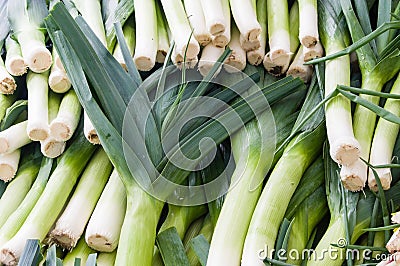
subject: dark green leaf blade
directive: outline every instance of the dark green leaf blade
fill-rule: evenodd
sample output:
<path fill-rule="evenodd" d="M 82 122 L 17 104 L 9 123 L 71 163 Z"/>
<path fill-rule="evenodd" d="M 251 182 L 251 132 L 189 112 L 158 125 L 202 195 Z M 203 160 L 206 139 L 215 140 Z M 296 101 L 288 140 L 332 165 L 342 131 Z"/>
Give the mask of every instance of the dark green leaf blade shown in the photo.
<path fill-rule="evenodd" d="M 188 258 L 187 258 L 184 247 L 175 227 L 171 227 L 157 235 L 156 242 L 159 249 L 165 266 L 188 266 L 189 264 Z"/>
<path fill-rule="evenodd" d="M 202 266 L 206 266 L 210 245 L 207 240 L 203 235 L 199 235 L 192 239 L 190 242 L 191 247 L 195 253 L 200 262 L 200 263 Z"/>

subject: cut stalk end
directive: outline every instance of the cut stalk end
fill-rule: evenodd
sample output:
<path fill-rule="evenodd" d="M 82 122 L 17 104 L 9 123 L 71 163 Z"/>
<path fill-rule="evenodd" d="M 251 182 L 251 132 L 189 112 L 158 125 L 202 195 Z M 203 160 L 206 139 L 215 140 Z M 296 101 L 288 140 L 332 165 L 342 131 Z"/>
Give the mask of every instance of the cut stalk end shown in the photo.
<path fill-rule="evenodd" d="M 0 81 L 0 93 L 5 94 L 13 94 L 16 89 L 17 86 L 14 79 L 11 75 L 6 75 L 2 77 Z"/>
<path fill-rule="evenodd" d="M 95 250 L 102 252 L 111 252 L 116 249 L 117 243 L 112 242 L 111 239 L 105 234 L 93 234 L 95 235 L 90 235 L 86 237 L 86 241 L 89 247 L 90 247 Z"/>
<path fill-rule="evenodd" d="M 14 251 L 13 251 L 9 249 L 3 249 L 1 252 L 1 256 L 0 261 L 1 259 L 2 264 L 9 266 L 16 266 L 18 263 L 18 258 Z"/>
<path fill-rule="evenodd" d="M 344 187 L 349 190 L 355 192 L 363 190 L 364 187 L 367 180 L 366 172 L 366 170 L 364 174 L 365 166 L 364 164 L 360 159 L 353 164 L 349 166 L 343 166 L 341 169 L 340 174 L 342 182 Z"/>
<path fill-rule="evenodd" d="M 59 93 L 64 93 L 68 91 L 71 87 L 71 83 L 66 74 L 67 73 L 57 70 L 50 72 L 49 81 L 49 86 L 54 92 Z"/>
<path fill-rule="evenodd" d="M 146 56 L 137 56 L 139 57 L 135 57 L 134 60 L 136 66 L 138 70 L 143 71 L 147 71 L 151 70 L 154 66 L 155 65 L 155 61 L 151 58 Z"/>
<path fill-rule="evenodd" d="M 42 126 L 36 126 L 34 125 L 29 127 L 27 133 L 29 137 L 32 141 L 42 141 L 48 138 L 48 132 L 46 128 Z"/>
<path fill-rule="evenodd" d="M 400 250 L 400 230 L 396 230 L 391 237 L 386 246 L 386 247 L 390 253 L 394 253 Z"/>
<path fill-rule="evenodd" d="M 51 241 L 55 243 L 64 249 L 70 250 L 75 247 L 79 239 L 70 232 L 68 230 L 64 230 L 54 229 L 50 234 Z"/>
<path fill-rule="evenodd" d="M 381 182 L 382 187 L 385 191 L 386 190 L 390 189 L 391 181 L 392 181 L 392 177 L 390 169 L 386 168 L 388 169 L 376 169 L 376 171 Z M 378 190 L 378 186 L 374 175 L 372 171 L 373 170 L 369 170 L 368 183 L 369 188 L 373 191 L 377 192 Z"/>
<path fill-rule="evenodd" d="M 230 39 L 229 40 L 228 36 L 224 35 L 219 35 L 212 38 L 212 44 L 217 47 L 222 48 L 223 48 L 229 43 Z"/>
<path fill-rule="evenodd" d="M 225 24 L 223 20 L 219 21 L 214 21 L 210 27 L 209 26 L 209 31 L 211 35 L 216 36 L 220 35 L 221 34 L 225 31 Z"/>
<path fill-rule="evenodd" d="M 330 150 L 330 154 L 332 159 L 337 163 L 341 165 L 348 166 L 355 163 L 359 159 L 360 153 L 360 146 L 358 142 L 355 138 L 347 137 L 349 138 L 346 138 L 336 139 L 335 142 L 331 143 Z"/>
<path fill-rule="evenodd" d="M 30 51 L 30 52 L 26 57 L 25 59 L 27 64 L 32 71 L 37 73 L 41 73 L 46 71 L 51 68 L 52 62 L 52 56 L 50 52 L 46 47 L 42 46 L 36 46 L 38 47 L 33 47 Z"/>
<path fill-rule="evenodd" d="M 64 141 L 58 141 L 52 138 L 49 138 L 44 141 L 41 142 L 41 151 L 43 155 L 49 158 L 55 158 L 59 156 L 64 152 L 66 144 Z"/>
<path fill-rule="evenodd" d="M 21 57 L 23 56 L 15 56 L 12 58 L 6 58 L 5 65 L 6 68 L 9 73 L 14 76 L 21 76 L 27 72 L 28 67 L 23 58 Z"/>

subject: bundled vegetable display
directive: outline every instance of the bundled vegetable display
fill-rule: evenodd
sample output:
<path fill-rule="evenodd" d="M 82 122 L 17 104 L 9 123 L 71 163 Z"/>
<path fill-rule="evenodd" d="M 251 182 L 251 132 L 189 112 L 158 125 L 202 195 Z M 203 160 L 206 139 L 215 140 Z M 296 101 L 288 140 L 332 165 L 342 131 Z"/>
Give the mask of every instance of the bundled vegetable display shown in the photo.
<path fill-rule="evenodd" d="M 400 154 L 400 0 L 132 0 L 0 0 L 0 265 L 130 265 L 201 266 L 242 265 L 400 265 Z"/>

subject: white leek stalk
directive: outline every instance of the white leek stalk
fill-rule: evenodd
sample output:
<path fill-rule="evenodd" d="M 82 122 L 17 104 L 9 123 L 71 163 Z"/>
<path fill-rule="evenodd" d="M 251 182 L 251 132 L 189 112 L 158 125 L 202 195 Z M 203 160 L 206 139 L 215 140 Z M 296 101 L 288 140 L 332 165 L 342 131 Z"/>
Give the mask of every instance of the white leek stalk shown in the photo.
<path fill-rule="evenodd" d="M 206 26 L 206 28 L 211 35 L 216 36 L 220 35 L 224 32 L 226 28 L 230 28 L 228 27 L 230 26 L 226 25 L 225 14 L 223 10 L 222 1 L 224 0 L 200 0 L 205 20 Z"/>
<path fill-rule="evenodd" d="M 86 112 L 84 110 L 84 134 L 86 138 L 90 143 L 95 144 L 100 144 L 100 140 L 95 129 Z"/>
<path fill-rule="evenodd" d="M 27 133 L 30 139 L 34 141 L 38 141 L 45 140 L 48 136 L 49 132 L 48 131 L 48 79 L 49 71 L 40 74 L 29 71 L 27 77 L 28 101 L 28 116 Z"/>
<path fill-rule="evenodd" d="M 360 145 L 354 136 L 353 130 L 351 108 L 351 104 L 349 100 L 342 95 L 338 95 L 331 99 L 325 106 L 326 120 L 327 134 L 330 145 L 330 157 L 337 163 L 344 165 L 349 165 L 357 161 L 360 153 Z M 326 62 L 325 77 L 325 96 L 327 96 L 335 90 L 338 84 L 348 86 L 350 85 L 350 61 L 349 56 L 346 55 Z M 336 39 L 335 34 L 329 35 L 321 39 L 328 55 L 344 49 L 344 45 L 342 41 Z"/>
<path fill-rule="evenodd" d="M 65 256 L 62 262 L 64 266 L 75 266 L 75 259 L 79 257 L 81 265 L 85 265 L 89 255 L 95 253 L 97 253 L 89 247 L 88 246 L 85 241 L 83 237 L 78 241 L 78 243 L 74 249 Z"/>
<path fill-rule="evenodd" d="M 158 44 L 157 21 L 157 17 L 155 4 L 155 0 L 134 0 L 135 11 L 136 31 L 136 44 L 135 51 L 133 59 L 135 63 L 138 70 L 145 71 L 149 71 L 154 67 L 157 53 Z"/>
<path fill-rule="evenodd" d="M 106 39 L 104 26 L 102 18 L 100 0 L 73 0 L 76 7 L 82 15 L 85 20 L 89 26 L 102 43 L 107 47 L 107 43 Z M 99 137 L 98 139 L 97 133 L 92 123 L 84 111 L 84 133 L 89 142 L 93 144 L 100 144 Z"/>
<path fill-rule="evenodd" d="M 323 53 L 323 48 L 320 42 L 318 42 L 315 46 L 308 48 L 303 46 L 304 61 L 306 62 L 316 58 L 322 57 Z"/>
<path fill-rule="evenodd" d="M 85 171 L 80 179 L 78 184 L 69 202 L 64 211 L 57 221 L 54 229 L 50 233 L 51 241 L 66 249 L 72 249 L 77 243 L 83 232 L 95 206 L 111 173 L 112 165 L 103 149 L 99 149 L 95 155 L 98 164 L 96 173 L 89 171 Z"/>
<path fill-rule="evenodd" d="M 193 30 L 193 34 L 194 36 L 201 46 L 207 46 L 211 41 L 211 35 L 207 28 L 204 13 L 202 7 L 201 0 L 184 0 L 185 9 L 191 26 Z M 213 2 L 220 5 L 219 1 L 215 1 Z M 222 5 L 221 8 L 222 11 Z"/>
<path fill-rule="evenodd" d="M 14 151 L 13 152 L 4 154 L 0 154 L 0 180 L 2 180 L 6 182 L 8 182 L 14 178 L 17 171 L 21 153 L 20 149 L 18 149 Z"/>
<path fill-rule="evenodd" d="M 263 61 L 264 68 L 271 74 L 275 76 L 279 76 L 283 74 L 288 70 L 289 64 L 293 57 L 296 52 L 299 45 L 298 35 L 299 29 L 299 18 L 298 3 L 299 2 L 295 1 L 292 6 L 290 10 L 289 17 L 289 26 L 290 52 L 287 58 L 289 60 L 280 60 L 272 61 L 270 54 L 271 51 L 266 54 Z M 268 20 L 270 19 L 268 12 Z"/>
<path fill-rule="evenodd" d="M 109 179 L 109 180 L 104 189 L 91 216 L 86 229 L 85 238 L 88 245 L 95 250 L 105 252 L 113 252 L 117 247 L 126 208 L 126 198 L 125 187 L 120 179 L 116 170 L 114 170 Z"/>
<path fill-rule="evenodd" d="M 252 50 L 259 48 L 261 44 L 260 40 L 260 36 L 262 29 L 260 24 L 257 20 L 256 10 L 252 4 L 252 0 L 230 0 L 230 4 L 233 17 L 236 25 L 239 30 L 241 38 L 240 37 L 242 47 L 247 51 Z"/>
<path fill-rule="evenodd" d="M 177 53 L 184 55 L 186 50 L 186 58 L 195 58 L 199 54 L 200 50 L 199 44 L 192 35 L 192 31 L 186 14 L 181 0 L 161 0 L 161 1 L 166 18 L 174 40 Z"/>
<path fill-rule="evenodd" d="M 229 56 L 226 60 L 224 65 L 224 69 L 229 73 L 233 73 L 235 72 L 242 71 L 246 66 L 246 52 L 242 47 L 240 43 L 240 33 L 238 29 L 234 23 L 232 23 L 231 32 L 231 41 L 229 42 L 229 46 L 232 51 Z"/>
<path fill-rule="evenodd" d="M 221 2 L 222 9 L 224 21 L 225 29 L 221 34 L 214 36 L 212 36 L 212 42 L 215 46 L 223 48 L 230 42 L 231 36 L 231 16 L 230 9 L 229 0 L 220 0 Z M 206 16 L 206 13 L 203 14 Z M 205 12 L 204 8 L 203 11 Z"/>
<path fill-rule="evenodd" d="M 36 178 L 32 186 L 29 191 L 23 199 L 23 201 L 19 204 L 17 209 L 8 217 L 5 223 L 1 226 L 0 233 L 0 246 L 2 246 L 14 236 L 18 231 L 35 205 L 44 190 L 48 180 L 50 174 L 44 174 L 40 171 Z"/>
<path fill-rule="evenodd" d="M 99 266 L 114 266 L 116 255 L 116 251 L 114 251 L 109 253 L 103 252 L 99 253 L 96 261 L 96 265 Z"/>
<path fill-rule="evenodd" d="M 52 66 L 52 57 L 50 51 L 46 48 L 45 41 L 45 35 L 41 28 L 44 28 L 43 21 L 44 18 L 47 14 L 43 12 L 48 10 L 44 2 L 39 2 L 35 5 L 27 5 L 26 1 L 22 0 L 8 1 L 8 20 L 9 18 L 11 28 L 21 48 L 23 59 L 32 71 L 39 73 L 47 71 Z"/>
<path fill-rule="evenodd" d="M 51 68 L 48 82 L 51 90 L 57 93 L 64 93 L 68 91 L 71 87 L 71 83 L 67 76 L 67 75 L 56 50 L 57 49 L 53 49 L 52 54 L 53 58 L 53 62 L 54 62 Z"/>
<path fill-rule="evenodd" d="M 252 51 L 248 51 L 247 54 L 247 59 L 250 64 L 254 65 L 258 65 L 262 63 L 265 55 L 266 46 L 267 38 L 267 0 L 258 0 L 256 6 L 257 4 L 257 19 L 260 24 L 261 28 L 261 32 L 259 38 L 260 43 L 260 47 Z"/>
<path fill-rule="evenodd" d="M 41 147 L 41 151 L 43 155 L 49 158 L 55 158 L 61 155 L 64 151 L 66 145 L 65 141 L 59 141 L 57 140 L 49 134 L 49 135 L 45 140 L 41 141 L 40 142 Z M 48 104 L 49 108 L 48 112 L 49 122 L 52 122 L 57 116 L 57 114 L 59 110 L 61 99 L 61 95 L 57 94 L 53 92 L 49 92 L 49 97 Z"/>
<path fill-rule="evenodd" d="M 399 131 L 399 125 L 380 118 L 376 127 L 372 143 L 370 158 L 370 164 L 376 165 L 391 164 L 393 151 Z M 391 169 L 389 168 L 377 168 L 376 171 L 381 182 L 383 189 L 385 190 L 389 189 L 392 180 Z M 384 109 L 400 117 L 400 101 L 393 99 L 387 99 Z M 372 190 L 377 191 L 378 189 L 374 174 L 370 168 L 368 175 L 368 185 Z M 391 90 L 391 93 L 396 94 L 400 94 L 400 76 L 398 76 Z"/>
<path fill-rule="evenodd" d="M 0 211 L 2 214 L 0 217 L 0 227 L 4 225 L 8 218 L 17 208 L 23 200 L 26 195 L 30 189 L 39 171 L 39 166 L 36 161 L 30 161 L 25 163 L 20 167 L 16 176 L 8 185 L 4 193 L 0 199 Z"/>
<path fill-rule="evenodd" d="M 22 226 L 18 232 L 6 243 L 2 246 L 0 258 L 3 264 L 13 265 L 17 263 L 22 253 L 27 239 L 36 239 L 43 240 L 53 225 L 62 210 L 65 203 L 77 180 L 87 163 L 95 149 L 82 135 L 79 135 L 63 155 L 58 163 L 49 180 L 42 194 Z M 94 156 L 85 171 L 90 171 L 96 173 L 100 164 L 95 160 L 97 156 Z"/>
<path fill-rule="evenodd" d="M 156 58 L 156 62 L 159 63 L 164 63 L 167 54 L 170 46 L 169 35 L 169 29 L 163 12 L 160 5 L 157 0 L 156 3 L 157 20 L 158 40 L 158 45 Z"/>
<path fill-rule="evenodd" d="M 200 60 L 198 65 L 198 69 L 201 75 L 204 77 L 209 73 L 213 66 L 217 61 L 219 57 L 223 54 L 224 50 L 224 48 L 220 48 L 215 46 L 211 43 L 210 43 L 203 48 Z M 216 75 L 220 72 L 220 68 L 217 69 Z"/>
<path fill-rule="evenodd" d="M 16 89 L 17 86 L 15 81 L 13 77 L 10 75 L 5 66 L 4 63 L 3 59 L 0 57 L 0 93 L 5 94 L 13 94 Z"/>
<path fill-rule="evenodd" d="M 56 117 L 50 124 L 50 135 L 55 139 L 59 141 L 66 141 L 70 139 L 74 133 L 78 125 L 80 118 L 82 110 L 81 106 L 74 90 L 70 90 L 64 95 L 62 100 Z"/>
<path fill-rule="evenodd" d="M 299 34 L 299 38 L 302 45 L 308 48 L 315 46 L 319 42 L 318 25 L 317 1 L 318 0 L 298 0 L 299 4 L 299 15 L 300 19 Z"/>
<path fill-rule="evenodd" d="M 360 154 L 359 156 L 365 160 L 369 160 L 371 146 L 375 128 L 376 118 L 376 114 L 363 106 L 357 105 L 355 109 L 353 117 L 354 125 L 354 135 L 360 145 Z M 345 188 L 346 188 L 352 191 L 358 191 L 363 189 L 367 181 L 368 171 L 367 165 L 360 159 L 351 164 L 342 166 L 340 174 Z M 383 75 L 379 72 L 376 71 L 363 74 L 362 87 L 363 89 L 379 91 L 381 90 L 384 84 L 390 78 L 386 75 Z M 379 104 L 379 97 L 368 95 L 362 95 L 361 97 L 375 104 Z"/>
<path fill-rule="evenodd" d="M 313 70 L 312 66 L 308 65 L 304 65 L 305 61 L 304 60 L 303 45 L 301 45 L 298 51 L 294 60 L 290 66 L 287 72 L 288 77 L 289 76 L 298 77 L 302 79 L 305 83 L 309 82 L 311 78 Z"/>
<path fill-rule="evenodd" d="M 122 28 L 125 41 L 127 44 L 131 56 L 133 56 L 135 48 L 135 43 L 136 39 L 135 33 L 134 18 L 132 15 L 124 24 L 123 28 Z M 113 54 L 114 58 L 121 64 L 126 71 L 127 69 L 121 50 L 120 45 L 117 41 Z"/>
<path fill-rule="evenodd" d="M 27 72 L 28 67 L 23 58 L 20 45 L 13 39 L 9 36 L 8 36 L 5 42 L 6 52 L 5 66 L 7 70 L 11 75 L 16 76 L 21 76 Z"/>
<path fill-rule="evenodd" d="M 9 153 L 14 151 L 30 143 L 31 141 L 27 134 L 27 129 L 28 121 L 24 121 L 13 125 L 7 129 L 3 131 L 0 132 L 0 152 L 1 154 L 5 153 Z"/>
<path fill-rule="evenodd" d="M 289 16 L 288 5 L 287 1 L 273 0 L 267 0 L 268 24 L 268 28 L 269 42 L 270 50 L 268 54 L 272 63 L 273 63 L 279 66 L 289 65 L 290 59 L 290 45 L 289 22 Z"/>

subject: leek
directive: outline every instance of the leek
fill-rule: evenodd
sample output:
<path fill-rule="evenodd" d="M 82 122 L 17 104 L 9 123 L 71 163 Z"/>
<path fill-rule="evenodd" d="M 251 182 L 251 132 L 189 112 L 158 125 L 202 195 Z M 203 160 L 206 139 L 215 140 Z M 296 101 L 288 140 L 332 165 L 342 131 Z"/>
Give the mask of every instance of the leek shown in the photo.
<path fill-rule="evenodd" d="M 105 47 L 107 44 L 104 27 L 101 14 L 101 8 L 99 0 L 73 0 L 76 7 L 79 11 L 86 22 L 102 43 Z M 96 130 L 94 128 L 93 124 L 84 111 L 84 133 L 88 141 L 93 144 L 100 144 Z"/>
<path fill-rule="evenodd" d="M 225 14 L 223 8 L 223 0 L 200 0 L 203 12 L 205 18 L 206 28 L 209 33 L 214 36 L 216 36 L 220 35 L 229 27 L 226 23 Z"/>
<path fill-rule="evenodd" d="M 47 71 L 43 73 L 39 74 L 29 71 L 27 77 L 28 99 L 28 116 L 27 133 L 30 139 L 34 141 L 40 141 L 45 140 L 48 136 L 48 85 L 47 81 L 49 72 Z"/>
<path fill-rule="evenodd" d="M 49 86 L 51 90 L 57 93 L 64 93 L 68 91 L 71 87 L 71 84 L 68 78 L 64 68 L 61 63 L 57 51 L 53 48 L 52 54 L 53 60 L 53 64 L 50 71 L 49 80 Z"/>
<path fill-rule="evenodd" d="M 252 0 L 247 0 L 243 1 L 237 0 L 230 0 L 230 4 L 233 17 L 242 37 L 241 39 L 241 43 L 243 47 L 246 51 L 258 49 L 261 44 L 259 40 L 262 29 L 260 24 L 257 20 L 256 10 L 252 4 Z M 243 43 L 249 43 L 253 44 L 249 47 L 248 47 Z"/>
<path fill-rule="evenodd" d="M 11 75 L 16 76 L 21 76 L 27 72 L 28 67 L 22 56 L 21 48 L 17 41 L 15 41 L 12 37 L 8 36 L 5 42 L 6 52 L 5 66 L 7 70 Z"/>
<path fill-rule="evenodd" d="M 213 234 L 214 230 L 212 222 L 210 217 L 208 214 L 204 220 L 201 228 L 198 234 L 204 236 L 205 239 L 209 242 L 211 241 Z M 186 252 L 189 262 L 191 266 L 197 266 L 201 265 L 197 256 L 194 252 L 193 250 L 194 249 L 189 246 Z"/>
<path fill-rule="evenodd" d="M 124 38 L 128 46 L 129 51 L 132 56 L 133 56 L 135 48 L 136 40 L 134 22 L 134 18 L 132 15 L 125 23 L 123 27 L 123 32 Z M 127 69 L 122 53 L 121 48 L 119 43 L 118 42 L 115 46 L 113 54 L 114 58 L 125 68 L 123 69 Z"/>
<path fill-rule="evenodd" d="M 118 244 L 118 242 L 126 208 L 126 194 L 125 189 L 116 171 L 114 170 L 109 179 L 103 191 L 91 216 L 86 229 L 85 238 L 88 245 L 95 250 L 105 252 L 111 252 L 115 250 Z"/>
<path fill-rule="evenodd" d="M 260 47 L 252 51 L 248 51 L 247 54 L 247 59 L 250 64 L 254 65 L 258 65 L 262 63 L 265 55 L 266 45 L 267 39 L 267 0 L 258 0 L 256 4 L 257 19 L 260 24 L 261 28 L 261 32 L 259 38 L 260 43 Z"/>
<path fill-rule="evenodd" d="M 80 265 L 85 265 L 87 261 L 89 255 L 95 253 L 95 251 L 90 248 L 86 243 L 83 237 L 78 241 L 78 242 L 74 249 L 66 255 L 62 261 L 64 266 L 74 266 L 76 265 L 76 261 L 79 260 L 80 261 Z"/>
<path fill-rule="evenodd" d="M 212 44 L 218 47 L 223 48 L 230 42 L 231 36 L 231 16 L 230 11 L 229 0 L 220 0 L 221 4 L 223 17 L 224 21 L 225 29 L 223 32 L 218 35 L 214 36 L 212 36 Z M 206 12 L 203 7 L 204 15 L 207 16 Z M 213 3 L 216 1 L 212 1 Z"/>
<path fill-rule="evenodd" d="M 288 75 L 301 78 L 306 84 L 310 81 L 313 71 L 313 70 L 312 66 L 308 65 L 304 65 L 305 60 L 303 50 L 303 46 L 301 45 L 296 55 L 287 72 L 287 76 Z"/>
<path fill-rule="evenodd" d="M 258 252 L 266 247 L 271 250 L 274 246 L 280 224 L 284 218 L 284 214 L 291 198 L 304 172 L 312 162 L 320 153 L 325 135 L 325 129 L 321 123 L 317 128 L 310 132 L 303 132 L 296 136 L 288 145 L 271 173 L 258 201 L 251 219 L 244 244 L 242 259 L 242 265 L 264 265 L 263 261 L 258 257 Z"/>
<path fill-rule="evenodd" d="M 158 42 L 157 23 L 156 5 L 155 0 L 134 0 L 135 11 L 136 31 L 136 43 L 134 55 L 133 59 L 135 63 L 138 70 L 145 71 L 149 71 L 154 67 L 157 53 Z"/>
<path fill-rule="evenodd" d="M 0 217 L 0 226 L 3 226 L 7 219 L 17 208 L 23 200 L 26 195 L 30 189 L 39 171 L 39 166 L 36 159 L 25 163 L 19 168 L 16 176 L 10 183 L 7 187 L 5 191 L 0 199 L 0 210 L 2 214 Z"/>
<path fill-rule="evenodd" d="M 156 58 L 156 62 L 159 63 L 164 63 L 167 53 L 169 49 L 169 29 L 167 23 L 167 22 L 163 13 L 161 10 L 161 5 L 157 0 L 156 5 L 157 20 L 158 40 L 158 45 Z"/>
<path fill-rule="evenodd" d="M 297 265 L 299 265 L 302 258 L 301 255 L 307 246 L 307 244 L 315 228 L 325 215 L 327 212 L 327 205 L 326 200 L 325 189 L 323 185 L 318 188 L 312 194 L 305 199 L 298 208 L 292 219 L 291 231 L 289 237 L 287 248 L 288 251 L 296 250 L 298 253 L 287 254 L 288 259 L 287 263 Z M 301 254 L 298 256 L 296 255 Z"/>
<path fill-rule="evenodd" d="M 14 151 L 13 152 L 4 154 L 0 154 L 0 180 L 3 180 L 4 182 L 8 182 L 12 180 L 15 176 L 16 172 L 17 172 L 20 159 L 21 153 L 20 149 L 18 149 Z"/>
<path fill-rule="evenodd" d="M 211 35 L 207 28 L 204 13 L 202 7 L 202 0 L 184 0 L 185 9 L 191 26 L 193 30 L 193 34 L 194 36 L 201 46 L 207 46 L 211 41 Z M 214 1 L 214 5 L 220 4 L 219 1 Z M 222 11 L 222 5 L 221 8 Z"/>
<path fill-rule="evenodd" d="M 399 131 L 399 125 L 390 122 L 380 118 L 376 127 L 373 138 L 371 148 L 370 160 L 370 164 L 374 165 L 378 165 L 391 164 L 393 151 L 395 144 Z M 388 190 L 390 186 L 392 180 L 392 176 L 390 168 L 378 168 L 376 171 L 381 182 L 383 189 Z M 387 99 L 384 108 L 388 111 L 400 117 L 400 104 L 398 100 L 391 99 Z M 368 184 L 371 190 L 377 191 L 378 189 L 376 182 L 375 177 L 372 171 L 373 170 L 369 170 L 368 179 Z M 396 94 L 400 94 L 400 76 L 398 76 L 391 90 L 391 93 Z"/>
<path fill-rule="evenodd" d="M 197 41 L 193 37 L 189 22 L 184 9 L 183 4 L 180 0 L 161 0 L 164 12 L 170 29 L 172 34 L 172 38 L 175 42 L 175 46 L 177 53 L 181 54 L 181 55 L 191 59 L 196 57 L 200 51 L 200 47 Z"/>
<path fill-rule="evenodd" d="M 23 199 L 23 201 L 19 204 L 17 209 L 9 216 L 4 224 L 0 228 L 0 246 L 2 246 L 14 236 L 18 231 L 23 224 L 30 212 L 34 207 L 39 198 L 44 190 L 52 169 L 53 159 L 43 158 L 39 172 L 34 182 L 26 195 Z"/>
<path fill-rule="evenodd" d="M 289 14 L 288 5 L 287 1 L 269 0 L 267 1 L 268 23 L 268 31 L 270 51 L 269 51 L 268 55 L 273 64 L 281 66 L 289 65 L 290 57 L 290 44 L 289 21 Z"/>
<path fill-rule="evenodd" d="M 2 246 L 1 253 L 1 261 L 5 264 L 13 264 L 17 263 L 27 239 L 36 239 L 43 240 L 56 220 L 64 205 L 75 183 L 95 149 L 92 145 L 88 143 L 84 137 L 80 134 L 63 155 L 60 160 L 56 168 L 52 174 L 42 194 L 22 226 L 15 236 Z M 96 160 L 91 160 L 87 170 L 95 171 L 98 166 Z"/>
<path fill-rule="evenodd" d="M 204 77 L 209 73 L 214 65 L 217 61 L 219 57 L 223 54 L 224 50 L 225 49 L 221 48 L 215 46 L 211 43 L 210 43 L 203 48 L 200 60 L 198 64 L 198 69 L 201 75 Z M 220 72 L 220 67 L 216 72 L 215 76 L 216 75 Z M 191 1 L 193 0 L 188 0 Z"/>
<path fill-rule="evenodd" d="M 0 121 L 3 121 L 4 117 L 5 119 L 7 109 L 14 103 L 17 97 L 17 94 L 9 95 L 0 94 Z M 0 134 L 1 136 L 1 131 Z"/>
<path fill-rule="evenodd" d="M 208 258 L 207 265 L 240 265 L 243 246 L 247 231 L 251 218 L 262 188 L 262 181 L 269 169 L 272 159 L 271 157 L 275 148 L 275 140 L 273 136 L 263 140 L 262 130 L 276 124 L 278 131 L 275 137 L 283 138 L 287 137 L 292 125 L 288 123 L 289 131 L 282 126 L 287 122 L 285 118 L 295 111 L 297 107 L 294 101 L 299 99 L 288 99 L 272 107 L 275 121 L 271 120 L 270 113 L 266 112 L 248 124 L 234 135 L 232 141 L 232 148 L 233 156 L 237 165 L 231 178 L 233 186 L 229 189 L 227 194 L 220 214 L 215 227 L 215 232 L 211 244 Z M 261 146 L 262 141 L 267 141 Z M 236 223 L 231 223 L 236 218 Z M 236 217 L 241 217 L 238 221 Z M 263 128 L 259 127 L 263 124 Z M 228 258 L 225 254 L 229 254 Z M 265 158 L 260 161 L 260 158 Z"/>
<path fill-rule="evenodd" d="M 54 139 L 50 134 L 46 139 L 40 142 L 42 154 L 49 158 L 55 158 L 62 154 L 64 151 L 66 144 L 64 141 L 58 141 Z M 48 114 L 49 122 L 52 122 L 57 115 L 57 114 L 59 110 L 61 100 L 61 96 L 53 92 L 49 92 L 48 103 Z"/>
<path fill-rule="evenodd" d="M 231 39 L 229 43 L 229 47 L 232 51 L 231 53 L 225 61 L 224 68 L 228 73 L 232 73 L 242 71 L 246 66 L 246 52 L 242 47 L 240 43 L 240 33 L 238 29 L 235 24 L 236 23 L 232 23 L 231 32 Z"/>
<path fill-rule="evenodd" d="M 0 93 L 5 94 L 13 94 L 16 89 L 17 86 L 15 81 L 13 77 L 9 74 L 4 64 L 4 62 L 2 58 L 0 58 Z"/>
<path fill-rule="evenodd" d="M 96 261 L 96 265 L 99 266 L 114 266 L 116 255 L 116 251 L 115 251 L 108 253 L 104 252 L 100 253 L 99 254 Z"/>
<path fill-rule="evenodd" d="M 207 209 L 204 205 L 185 207 L 187 206 L 175 206 L 169 203 L 168 207 L 169 211 L 165 221 L 161 226 L 159 233 L 164 231 L 171 227 L 175 227 L 181 239 L 183 239 L 188 228 L 193 221 L 202 216 L 206 213 Z"/>
<path fill-rule="evenodd" d="M 300 19 L 299 30 L 299 37 L 301 44 L 305 47 L 310 48 L 315 46 L 319 42 L 318 27 L 317 0 L 298 0 L 299 4 L 299 15 Z"/>
<path fill-rule="evenodd" d="M 50 237 L 53 242 L 66 249 L 72 249 L 76 245 L 82 234 L 105 185 L 111 173 L 112 167 L 104 150 L 99 149 L 94 156 L 92 160 L 97 162 L 92 167 L 96 166 L 96 172 L 88 166 L 82 175 L 74 192 L 65 209 L 62 214 L 58 219 L 53 230 L 50 233 Z"/>
<path fill-rule="evenodd" d="M 8 128 L 0 132 L 0 153 L 9 153 L 14 151 L 30 143 L 31 141 L 27 133 L 27 129 L 28 121 L 24 121 L 11 126 Z"/>
<path fill-rule="evenodd" d="M 369 44 L 362 47 L 356 51 L 359 61 L 362 78 L 362 88 L 367 90 L 380 91 L 385 83 L 396 75 L 400 68 L 400 52 L 398 49 L 382 58 L 378 62 L 370 45 Z M 361 146 L 360 157 L 367 161 L 369 160 L 370 151 L 376 120 L 376 114 L 363 106 L 357 105 L 354 112 L 354 134 Z M 352 165 L 345 165 L 341 171 L 341 175 L 345 182 L 345 187 L 353 191 L 361 190 L 366 184 L 368 172 L 367 165 L 360 160 L 356 160 Z M 340 1 L 353 41 L 356 42 L 364 36 L 362 28 L 353 11 L 351 1 L 347 0 Z M 378 97 L 369 95 L 361 95 L 360 97 L 376 105 L 380 102 Z"/>
<path fill-rule="evenodd" d="M 50 52 L 45 45 L 45 33 L 39 29 L 44 28 L 43 20 L 47 16 L 48 12 L 45 0 L 32 1 L 28 6 L 25 0 L 16 0 L 14 1 L 8 1 L 8 19 L 10 23 L 11 29 L 21 48 L 23 59 L 30 69 L 34 72 L 41 73 L 46 71 L 52 66 L 52 57 Z"/>
<path fill-rule="evenodd" d="M 57 114 L 55 118 L 51 122 L 49 126 L 50 130 L 50 134 L 55 140 L 60 141 L 66 141 L 70 139 L 73 135 L 78 125 L 80 118 L 82 110 L 81 106 L 74 90 L 69 90 L 63 97 Z"/>
<path fill-rule="evenodd" d="M 353 130 L 350 101 L 342 95 L 338 95 L 328 101 L 325 107 L 327 134 L 330 145 L 330 156 L 336 162 L 342 165 L 349 165 L 358 160 L 360 150 L 360 146 L 354 135 Z M 329 3 L 324 0 L 318 1 L 319 15 L 321 40 L 327 55 L 332 54 L 344 48 L 348 39 L 342 20 L 338 24 L 336 21 L 339 15 L 335 9 Z M 325 96 L 327 96 L 335 90 L 337 85 L 350 85 L 350 63 L 349 56 L 344 56 L 326 62 L 325 74 Z"/>
<path fill-rule="evenodd" d="M 322 57 L 323 55 L 323 48 L 320 42 L 319 41 L 316 45 L 310 48 L 304 47 L 303 45 L 303 51 L 304 61 L 307 62 L 313 59 Z"/>
<path fill-rule="evenodd" d="M 277 76 L 284 74 L 287 70 L 294 54 L 295 54 L 299 45 L 298 32 L 299 34 L 299 6 L 297 1 L 295 1 L 292 6 L 289 13 L 289 30 L 290 48 L 290 52 L 287 57 L 288 60 L 284 60 L 272 61 L 270 56 L 270 52 L 264 56 L 263 64 L 265 69 L 271 74 Z M 269 14 L 268 17 L 269 20 Z"/>

